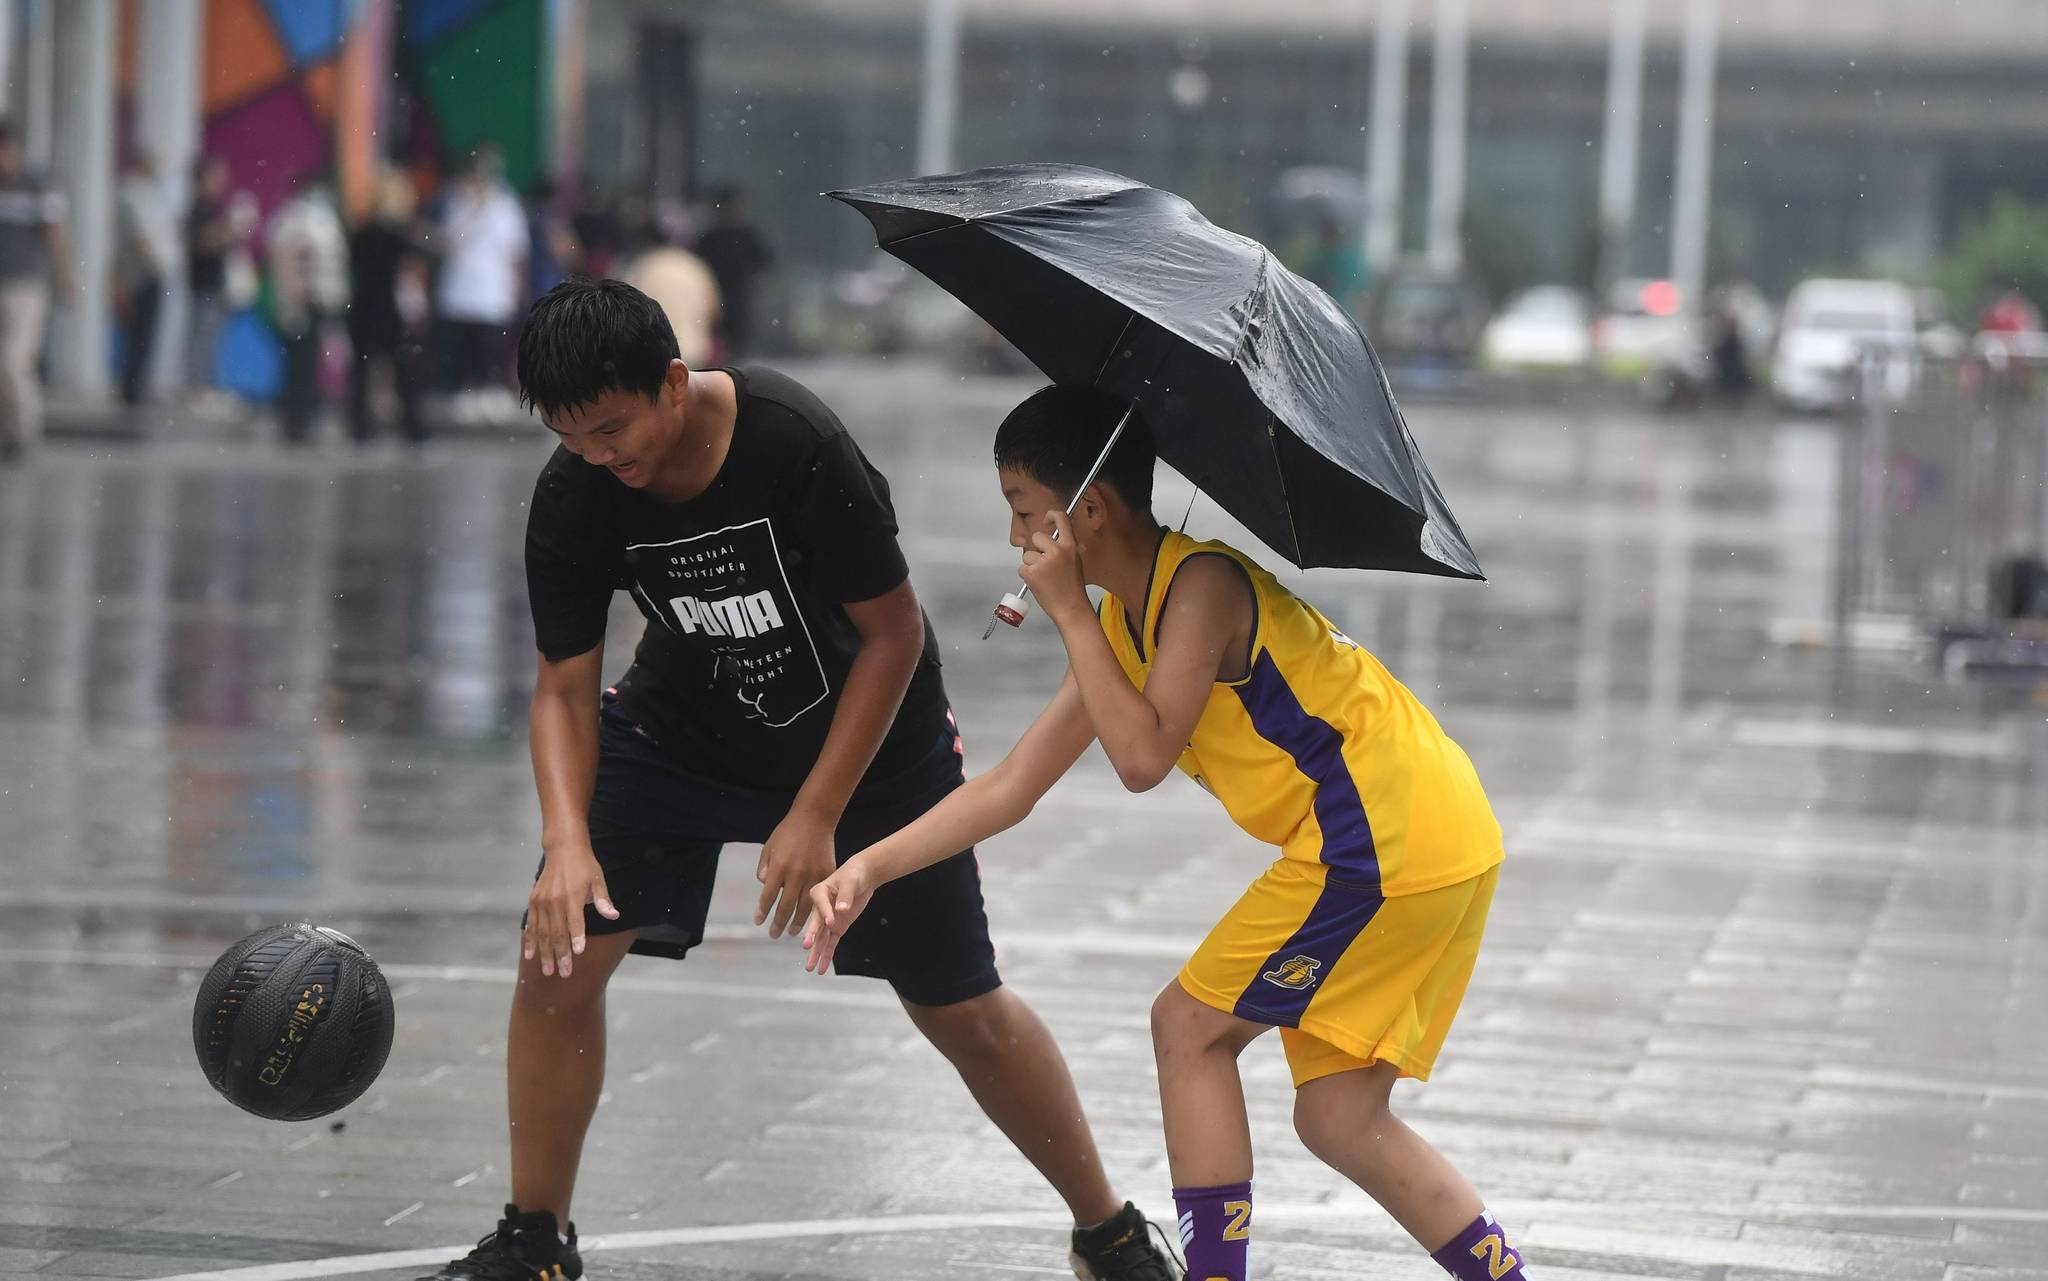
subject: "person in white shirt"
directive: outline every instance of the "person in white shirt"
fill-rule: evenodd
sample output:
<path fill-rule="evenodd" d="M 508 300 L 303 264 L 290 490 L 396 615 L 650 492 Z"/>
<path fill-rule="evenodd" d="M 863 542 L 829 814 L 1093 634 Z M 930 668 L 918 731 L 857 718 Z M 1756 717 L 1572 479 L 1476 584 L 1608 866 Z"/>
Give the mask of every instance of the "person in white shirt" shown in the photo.
<path fill-rule="evenodd" d="M 267 237 L 275 301 L 275 317 L 285 356 L 284 384 L 280 402 L 280 418 L 287 443 L 307 443 L 321 405 L 320 364 L 327 330 L 348 306 L 349 294 L 346 234 L 338 212 L 324 184 L 309 177 L 271 219 Z"/>
<path fill-rule="evenodd" d="M 481 388 L 506 388 L 513 327 L 524 302 L 525 263 L 530 249 L 528 224 L 520 203 L 499 177 L 501 163 L 494 148 L 481 149 L 451 185 L 440 221 L 441 268 L 435 305 L 443 329 L 448 388 L 459 393 Z"/>
<path fill-rule="evenodd" d="M 146 399 L 166 283 L 180 259 L 176 217 L 158 177 L 153 158 L 145 152 L 136 154 L 120 184 L 115 277 L 123 324 L 121 392 L 124 403 L 137 406 Z"/>

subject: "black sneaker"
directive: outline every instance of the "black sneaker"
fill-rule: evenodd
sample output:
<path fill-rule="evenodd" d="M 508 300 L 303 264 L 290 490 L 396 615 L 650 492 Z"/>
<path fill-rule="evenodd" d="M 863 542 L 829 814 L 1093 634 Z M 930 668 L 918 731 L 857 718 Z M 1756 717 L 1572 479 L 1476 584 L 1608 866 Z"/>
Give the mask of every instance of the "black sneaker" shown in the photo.
<path fill-rule="evenodd" d="M 1185 1269 L 1167 1241 L 1164 1231 L 1148 1220 L 1131 1202 L 1126 1202 L 1120 1213 L 1104 1223 L 1091 1228 L 1075 1228 L 1071 1238 L 1070 1263 L 1078 1281 L 1182 1281 Z"/>
<path fill-rule="evenodd" d="M 416 1281 L 576 1281 L 584 1275 L 573 1222 L 568 1228 L 566 1244 L 558 1235 L 556 1217 L 550 1211 L 523 1212 L 509 1203 L 495 1231 L 482 1238 L 469 1254 Z"/>

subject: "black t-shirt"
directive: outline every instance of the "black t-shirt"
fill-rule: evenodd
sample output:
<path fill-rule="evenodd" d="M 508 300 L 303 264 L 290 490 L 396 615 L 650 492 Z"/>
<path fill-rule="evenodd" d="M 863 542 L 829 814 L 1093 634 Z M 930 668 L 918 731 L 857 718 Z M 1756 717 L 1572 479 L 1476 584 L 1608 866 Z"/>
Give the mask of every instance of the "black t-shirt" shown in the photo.
<path fill-rule="evenodd" d="M 195 196 L 187 214 L 186 229 L 188 287 L 194 294 L 217 295 L 225 290 L 227 248 L 206 243 L 206 237 L 221 230 L 228 216 L 226 204 L 203 196 Z"/>
<path fill-rule="evenodd" d="M 397 284 L 405 261 L 419 251 L 404 230 L 382 221 L 370 221 L 349 235 L 350 307 L 348 324 L 353 335 L 371 335 L 387 343 L 398 338 L 407 325 L 398 303 Z"/>
<path fill-rule="evenodd" d="M 629 591 L 648 623 L 629 672 L 618 682 L 619 708 L 691 770 L 755 789 L 794 790 L 805 780 L 823 745 L 860 638 L 843 605 L 881 596 L 908 578 L 886 480 L 866 459 L 833 412 L 809 390 L 784 375 L 758 368 L 725 370 L 735 381 L 740 406 L 727 458 L 709 488 L 688 502 L 670 503 L 626 487 L 607 472 L 559 448 L 539 476 L 529 516 L 524 556 L 539 652 L 558 661 L 601 644 L 612 592 Z M 866 780 L 892 779 L 925 758 L 947 721 L 936 639 L 926 619 L 924 654 Z"/>

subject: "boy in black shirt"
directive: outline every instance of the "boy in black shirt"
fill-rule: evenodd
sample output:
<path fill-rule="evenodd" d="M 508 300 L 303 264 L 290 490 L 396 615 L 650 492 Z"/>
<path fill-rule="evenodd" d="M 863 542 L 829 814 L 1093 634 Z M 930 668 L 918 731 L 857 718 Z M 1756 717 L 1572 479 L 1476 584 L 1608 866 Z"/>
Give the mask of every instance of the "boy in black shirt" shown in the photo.
<path fill-rule="evenodd" d="M 602 1084 L 604 985 L 627 951 L 679 958 L 701 940 L 719 850 L 726 841 L 762 843 L 756 921 L 776 936 L 804 925 L 811 887 L 849 855 L 909 822 L 962 783 L 961 749 L 939 673 L 936 645 L 909 582 L 886 485 L 827 407 L 800 384 L 766 369 L 690 371 L 659 305 L 621 281 L 570 280 L 535 302 L 519 341 L 521 391 L 561 441 L 535 486 L 525 556 L 540 659 L 530 739 L 542 814 L 543 861 L 530 897 L 507 1048 L 513 1198 L 495 1232 L 436 1277 L 578 1277 L 582 1270 L 568 1209 L 582 1145 Z M 1076 1215 L 1070 1262 L 1082 1278 L 1174 1281 L 1139 1211 L 1111 1194 L 1064 1061 L 1044 1025 L 997 977 L 972 849 L 891 885 L 888 910 L 869 912 L 840 945 L 838 970 L 888 979 L 917 1028 L 953 1063 L 986 1113 L 1044 1174 Z M 601 696 L 603 640 L 611 594 L 628 590 L 648 622 L 631 669 Z"/>

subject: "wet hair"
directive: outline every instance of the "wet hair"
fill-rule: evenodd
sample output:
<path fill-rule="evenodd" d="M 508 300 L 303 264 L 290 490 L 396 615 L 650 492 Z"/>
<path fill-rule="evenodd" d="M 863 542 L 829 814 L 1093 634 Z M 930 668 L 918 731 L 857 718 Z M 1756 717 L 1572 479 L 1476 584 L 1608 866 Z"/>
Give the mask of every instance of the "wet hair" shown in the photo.
<path fill-rule="evenodd" d="M 641 291 L 619 280 L 575 277 L 558 284 L 532 304 L 519 337 L 516 368 L 522 401 L 547 417 L 595 403 L 602 396 L 616 390 L 656 400 L 673 360 L 681 358 L 678 342 L 662 307 Z"/>
<path fill-rule="evenodd" d="M 997 430 L 993 454 L 998 468 L 1016 470 L 1053 490 L 1065 501 L 1071 499 L 1131 403 L 1099 389 L 1049 386 L 1036 392 L 1011 410 Z M 1155 456 L 1153 439 L 1142 410 L 1133 415 L 1095 480 L 1110 487 L 1135 514 L 1150 513 Z"/>

